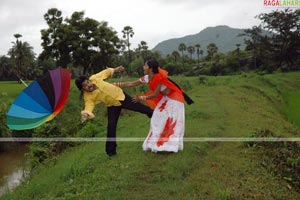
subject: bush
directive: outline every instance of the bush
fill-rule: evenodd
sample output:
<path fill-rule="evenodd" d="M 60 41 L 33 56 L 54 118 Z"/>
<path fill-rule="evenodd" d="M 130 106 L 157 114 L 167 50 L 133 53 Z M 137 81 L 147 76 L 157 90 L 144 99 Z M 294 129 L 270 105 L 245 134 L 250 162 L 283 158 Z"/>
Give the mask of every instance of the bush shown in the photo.
<path fill-rule="evenodd" d="M 74 137 L 81 128 L 80 123 L 80 113 L 82 105 L 82 101 L 77 97 L 79 97 L 79 93 L 76 88 L 71 88 L 68 100 L 62 111 L 51 121 L 44 124 L 36 128 L 28 131 L 32 132 L 32 137 L 41 138 L 63 138 Z M 40 163 L 44 162 L 44 161 L 53 157 L 59 154 L 67 148 L 75 145 L 77 143 L 71 142 L 50 142 L 33 142 L 30 146 L 30 158 L 32 167 L 34 167 Z M 75 117 L 73 116 L 76 112 Z"/>
<path fill-rule="evenodd" d="M 11 136 L 11 131 L 5 126 L 6 122 L 5 115 L 6 117 L 7 109 L 8 111 L 7 104 L 5 103 L 1 103 L 0 106 L 0 137 L 7 137 Z"/>
<path fill-rule="evenodd" d="M 244 144 L 248 147 L 255 148 L 259 152 L 261 159 L 261 164 L 266 168 L 271 171 L 276 173 L 283 179 L 287 181 L 290 185 L 294 186 L 297 191 L 300 192 L 300 160 L 299 156 L 300 152 L 300 142 L 288 142 L 284 141 L 282 142 L 276 141 L 278 142 L 247 142 Z M 258 130 L 250 137 L 279 137 L 273 132 L 267 129 Z"/>
<path fill-rule="evenodd" d="M 206 85 L 208 81 L 208 78 L 205 76 L 199 76 L 198 79 L 199 82 L 197 82 L 201 85 L 204 84 L 202 85 Z"/>
<path fill-rule="evenodd" d="M 93 121 L 88 121 L 79 131 L 77 135 L 79 137 L 93 137 L 101 135 L 104 136 L 106 135 L 106 126 L 105 126 L 101 123 L 93 123 Z"/>

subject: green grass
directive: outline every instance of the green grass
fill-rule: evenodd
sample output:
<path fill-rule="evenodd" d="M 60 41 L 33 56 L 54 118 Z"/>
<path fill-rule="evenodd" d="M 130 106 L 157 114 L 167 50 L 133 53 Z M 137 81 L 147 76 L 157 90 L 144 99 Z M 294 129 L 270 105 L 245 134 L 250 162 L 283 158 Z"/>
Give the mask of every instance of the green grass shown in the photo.
<path fill-rule="evenodd" d="M 104 142 L 94 142 L 92 143 L 85 143 L 67 150 L 62 154 L 46 162 L 33 170 L 27 184 L 23 184 L 13 192 L 4 196 L 0 199 L 130 199 L 208 199 L 224 200 L 229 199 L 299 199 L 300 194 L 293 188 L 289 189 L 289 183 L 262 165 L 258 152 L 253 148 L 247 148 L 243 143 L 235 142 L 185 142 L 184 150 L 176 154 L 156 154 L 143 152 L 141 146 L 143 142 L 118 142 L 118 155 L 110 159 L 104 153 Z M 246 74 L 234 76 L 206 77 L 207 82 L 199 84 L 199 77 L 171 77 L 181 84 L 196 103 L 190 106 L 186 106 L 186 128 L 185 137 L 250 137 L 258 130 L 269 130 L 284 137 L 299 137 L 299 132 L 295 130 L 294 119 L 299 119 L 299 90 L 300 73 L 275 74 L 266 75 Z M 149 127 L 149 118 L 129 111 L 124 111 L 119 121 L 117 133 L 117 137 L 146 137 Z M 105 137 L 106 124 L 102 106 L 97 114 L 97 119 L 92 122 L 102 124 L 97 137 Z M 139 89 L 127 91 L 133 95 Z M 77 96 L 77 91 L 71 90 L 73 97 Z M 76 108 L 71 111 L 79 113 L 80 109 Z"/>
<path fill-rule="evenodd" d="M 284 96 L 284 98 L 286 102 L 285 110 L 286 114 L 288 117 L 289 121 L 290 121 L 295 124 L 300 125 L 300 107 L 299 103 L 300 97 L 300 92 L 298 91 L 294 91 L 292 92 L 286 93 Z"/>
<path fill-rule="evenodd" d="M 12 101 L 25 87 L 24 85 L 19 83 L 16 81 L 1 81 L 0 84 L 0 96 L 1 102 L 8 101 Z"/>

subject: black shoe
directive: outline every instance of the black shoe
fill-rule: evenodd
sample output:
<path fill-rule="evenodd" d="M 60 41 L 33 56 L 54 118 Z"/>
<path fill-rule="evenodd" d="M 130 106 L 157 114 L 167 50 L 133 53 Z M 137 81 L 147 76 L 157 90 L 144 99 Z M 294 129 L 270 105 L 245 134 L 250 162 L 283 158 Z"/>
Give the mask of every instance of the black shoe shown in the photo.
<path fill-rule="evenodd" d="M 110 157 L 116 156 L 118 154 L 115 152 L 110 152 L 106 154 Z"/>

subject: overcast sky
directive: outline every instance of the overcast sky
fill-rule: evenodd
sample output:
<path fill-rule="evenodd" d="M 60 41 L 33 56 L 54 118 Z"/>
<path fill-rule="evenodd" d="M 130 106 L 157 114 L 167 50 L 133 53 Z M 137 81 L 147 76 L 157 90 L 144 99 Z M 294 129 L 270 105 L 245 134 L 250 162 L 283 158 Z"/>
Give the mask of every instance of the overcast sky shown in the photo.
<path fill-rule="evenodd" d="M 48 28 L 43 16 L 49 8 L 56 8 L 62 11 L 63 18 L 70 17 L 73 12 L 78 11 L 85 11 L 85 17 L 93 18 L 98 21 L 107 21 L 110 26 L 122 37 L 121 32 L 125 26 L 130 25 L 133 29 L 135 34 L 131 40 L 132 48 L 136 48 L 138 43 L 143 40 L 147 42 L 150 49 L 151 49 L 160 42 L 169 39 L 182 37 L 187 35 L 196 34 L 207 27 L 211 27 L 219 25 L 227 25 L 234 28 L 249 28 L 260 23 L 260 21 L 254 17 L 262 12 L 271 12 L 270 8 L 263 7 L 263 0 L 0 0 L 0 55 L 6 55 L 9 48 L 12 48 L 12 41 L 15 41 L 14 34 L 18 33 L 24 36 L 20 39 L 29 43 L 32 46 L 35 53 L 38 54 L 42 51 L 41 46 L 41 37 L 40 30 Z"/>

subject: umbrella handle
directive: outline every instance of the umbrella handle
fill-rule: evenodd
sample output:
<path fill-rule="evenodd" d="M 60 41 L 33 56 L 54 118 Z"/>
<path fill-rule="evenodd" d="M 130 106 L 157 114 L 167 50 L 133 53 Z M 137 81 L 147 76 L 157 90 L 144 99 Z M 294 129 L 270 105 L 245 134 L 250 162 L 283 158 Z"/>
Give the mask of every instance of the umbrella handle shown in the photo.
<path fill-rule="evenodd" d="M 21 78 L 17 73 L 16 76 L 22 84 L 26 86 L 27 88 L 28 86 Z"/>
<path fill-rule="evenodd" d="M 19 79 L 27 88 L 28 86 L 20 77 Z"/>

